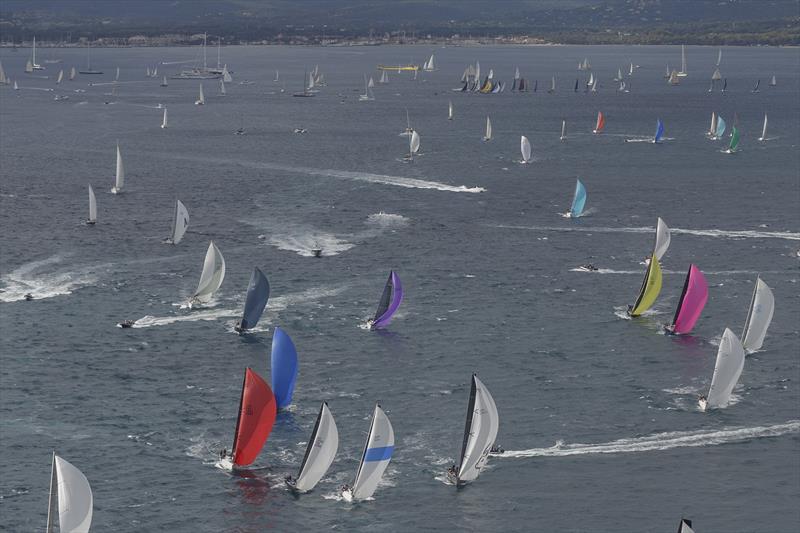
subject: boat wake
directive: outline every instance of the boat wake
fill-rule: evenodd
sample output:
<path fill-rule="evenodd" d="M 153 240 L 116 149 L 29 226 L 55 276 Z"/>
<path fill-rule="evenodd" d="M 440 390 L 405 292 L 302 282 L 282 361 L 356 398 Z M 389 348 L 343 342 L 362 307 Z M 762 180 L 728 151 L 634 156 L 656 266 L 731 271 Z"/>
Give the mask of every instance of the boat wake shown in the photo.
<path fill-rule="evenodd" d="M 0 283 L 4 284 L 0 292 L 0 302 L 11 302 L 25 300 L 25 295 L 30 294 L 35 300 L 70 294 L 75 290 L 96 283 L 98 279 L 98 272 L 111 266 L 107 264 L 88 266 L 75 270 L 58 270 L 56 265 L 62 262 L 66 256 L 55 255 L 48 258 L 23 264 L 0 278 Z"/>
<path fill-rule="evenodd" d="M 399 214 L 386 213 L 382 211 L 377 213 L 372 214 L 367 217 L 367 223 L 376 225 L 382 228 L 400 227 L 405 226 L 409 223 L 410 219 Z"/>
<path fill-rule="evenodd" d="M 564 444 L 560 441 L 551 447 L 506 452 L 492 456 L 500 458 L 559 457 L 581 455 L 631 453 L 668 450 L 675 448 L 712 446 L 749 441 L 754 439 L 775 437 L 800 432 L 800 421 L 794 420 L 781 424 L 751 427 L 660 433 L 642 437 L 615 440 L 607 443 L 593 444 Z"/>
<path fill-rule="evenodd" d="M 698 230 L 692 229 L 670 228 L 671 234 L 684 234 L 723 238 L 771 238 L 791 240 L 800 240 L 800 232 L 771 232 L 748 230 L 722 230 L 716 229 Z M 491 226 L 496 228 L 507 229 L 542 231 L 600 233 L 644 233 L 649 234 L 655 232 L 655 228 L 651 227 L 582 227 L 570 226 L 564 227 L 542 226 L 525 226 L 497 224 Z"/>
<path fill-rule="evenodd" d="M 135 321 L 132 326 L 134 328 L 142 328 L 168 325 L 179 322 L 211 321 L 223 318 L 230 318 L 239 316 L 242 313 L 238 310 L 206 310 L 204 311 L 198 311 L 183 315 L 176 315 L 164 317 L 158 317 L 147 315 Z"/>
<path fill-rule="evenodd" d="M 332 234 L 311 230 L 305 231 L 299 230 L 298 233 L 286 235 L 275 235 L 269 239 L 269 244 L 282 250 L 294 252 L 302 256 L 311 257 L 315 256 L 314 249 L 321 249 L 324 256 L 337 255 L 356 246 L 356 245 Z"/>

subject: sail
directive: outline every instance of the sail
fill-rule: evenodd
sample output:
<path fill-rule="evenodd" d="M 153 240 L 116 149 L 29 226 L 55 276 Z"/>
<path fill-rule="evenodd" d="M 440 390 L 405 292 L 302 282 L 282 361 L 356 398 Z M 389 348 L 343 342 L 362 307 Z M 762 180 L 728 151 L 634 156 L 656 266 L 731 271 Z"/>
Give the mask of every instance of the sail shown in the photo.
<path fill-rule="evenodd" d="M 561 140 L 565 140 L 566 138 L 566 120 L 562 120 L 561 136 L 560 138 Z"/>
<path fill-rule="evenodd" d="M 707 133 L 708 136 L 714 136 L 716 131 L 717 119 L 716 113 L 712 111 L 711 121 L 709 129 Z"/>
<path fill-rule="evenodd" d="M 681 74 L 685 76 L 687 73 L 686 57 L 685 52 L 685 45 L 681 45 L 681 70 L 679 74 Z"/>
<path fill-rule="evenodd" d="M 417 131 L 413 131 L 410 138 L 410 153 L 414 154 L 418 152 L 420 145 L 420 137 Z"/>
<path fill-rule="evenodd" d="M 167 77 L 165 76 L 164 75 L 161 84 L 162 87 L 167 87 L 168 85 Z"/>
<path fill-rule="evenodd" d="M 759 92 L 760 83 L 760 79 L 758 79 L 756 84 L 752 90 L 753 93 Z"/>
<path fill-rule="evenodd" d="M 328 407 L 327 403 L 323 402 L 307 445 L 306 451 L 295 484 L 295 488 L 302 493 L 313 489 L 328 469 L 333 461 L 338 450 L 338 430 L 334 419 Z"/>
<path fill-rule="evenodd" d="M 599 110 L 596 121 L 596 125 L 593 131 L 595 133 L 599 133 L 603 131 L 605 125 L 605 121 L 603 113 Z"/>
<path fill-rule="evenodd" d="M 448 118 L 449 120 L 453 120 L 454 110 L 452 102 L 453 101 L 449 101 L 448 104 Z"/>
<path fill-rule="evenodd" d="M 51 510 L 48 514 L 47 532 L 53 532 L 53 526 L 55 506 L 52 500 L 53 495 L 57 493 L 58 503 L 58 513 L 59 531 L 63 532 L 88 533 L 90 529 L 93 512 L 93 496 L 88 480 L 82 472 L 70 463 L 53 453 L 54 469 L 51 484 L 55 481 L 57 485 L 57 490 L 51 486 Z"/>
<path fill-rule="evenodd" d="M 353 498 L 359 500 L 370 498 L 375 491 L 380 480 L 392 457 L 395 442 L 393 428 L 388 418 L 379 405 L 376 405 L 373 415 L 369 433 L 352 489 Z"/>
<path fill-rule="evenodd" d="M 289 335 L 280 328 L 276 327 L 273 334 L 271 354 L 271 380 L 278 409 L 287 408 L 291 403 L 298 370 L 298 359 L 295 346 Z"/>
<path fill-rule="evenodd" d="M 63 80 L 64 72 L 62 68 L 59 72 L 56 83 L 59 84 L 61 84 Z"/>
<path fill-rule="evenodd" d="M 719 67 L 721 63 L 722 59 L 722 49 L 720 48 L 718 52 L 718 58 L 717 56 L 716 66 Z"/>
<path fill-rule="evenodd" d="M 762 141 L 766 140 L 767 127 L 768 123 L 767 114 L 765 113 L 761 137 L 758 139 Z"/>
<path fill-rule="evenodd" d="M 655 133 L 653 142 L 658 144 L 661 140 L 663 136 L 664 132 L 664 127 L 663 123 L 661 119 L 657 119 L 657 124 L 656 131 Z"/>
<path fill-rule="evenodd" d="M 197 102 L 197 103 L 202 104 L 204 104 L 205 101 L 204 96 L 203 87 L 202 83 L 200 83 L 199 90 L 199 96 Z"/>
<path fill-rule="evenodd" d="M 757 280 L 744 328 L 742 333 L 744 349 L 749 353 L 759 350 L 762 347 L 765 336 L 772 319 L 774 311 L 774 296 L 772 291 L 764 281 L 759 278 Z"/>
<path fill-rule="evenodd" d="M 691 331 L 699 318 L 708 298 L 708 287 L 703 273 L 693 264 L 691 264 L 687 273 L 683 289 L 672 323 L 672 332 L 676 334 L 686 334 Z"/>
<path fill-rule="evenodd" d="M 269 437 L 277 415 L 275 397 L 266 382 L 254 371 L 250 368 L 246 368 L 243 384 L 233 446 L 233 465 L 238 466 L 247 466 L 255 460 Z"/>
<path fill-rule="evenodd" d="M 654 249 L 654 255 L 660 262 L 669 247 L 671 239 L 670 230 L 663 220 L 659 217 L 657 221 L 656 237 Z"/>
<path fill-rule="evenodd" d="M 120 76 L 120 68 L 116 66 L 115 81 L 118 81 Z"/>
<path fill-rule="evenodd" d="M 677 533 L 695 533 L 692 527 L 692 521 L 688 519 L 683 519 L 682 517 Z"/>
<path fill-rule="evenodd" d="M 189 216 L 188 211 L 184 204 L 180 200 L 176 200 L 176 204 L 170 241 L 171 240 L 172 244 L 178 244 L 182 239 L 188 227 L 189 221 Z"/>
<path fill-rule="evenodd" d="M 576 80 L 574 87 L 574 92 L 578 92 L 579 84 L 579 80 L 577 77 Z"/>
<path fill-rule="evenodd" d="M 70 80 L 74 80 L 74 79 L 76 76 L 76 71 L 75 67 L 72 67 L 70 71 L 69 81 Z"/>
<path fill-rule="evenodd" d="M 375 84 L 373 79 L 370 75 L 369 81 L 367 83 L 367 87 L 370 88 L 374 87 Z"/>
<path fill-rule="evenodd" d="M 514 81 L 515 80 L 519 80 L 521 76 L 520 75 L 520 71 L 518 67 L 515 67 Z"/>
<path fill-rule="evenodd" d="M 168 120 L 167 109 L 165 106 L 163 116 L 161 128 L 165 130 L 168 126 Z"/>
<path fill-rule="evenodd" d="M 242 330 L 250 329 L 256 326 L 267 304 L 270 293 L 270 286 L 266 277 L 260 269 L 255 267 L 251 276 L 247 291 L 243 314 L 242 318 L 239 325 Z"/>
<path fill-rule="evenodd" d="M 777 84 L 776 77 L 777 76 L 773 75 L 769 84 L 770 86 L 775 87 Z"/>
<path fill-rule="evenodd" d="M 720 138 L 724 135 L 726 127 L 726 123 L 721 115 L 718 115 L 717 120 L 717 124 L 715 133 L 715 137 Z"/>
<path fill-rule="evenodd" d="M 403 296 L 403 290 L 401 282 L 395 271 L 391 271 L 388 278 L 372 323 L 372 328 L 380 328 L 388 325 L 402 302 Z"/>
<path fill-rule="evenodd" d="M 713 408 L 721 408 L 727 406 L 730 400 L 731 393 L 737 382 L 743 369 L 745 354 L 742 344 L 736 336 L 730 329 L 726 328 L 721 339 L 717 355 L 711 386 L 707 397 L 708 407 Z"/>
<path fill-rule="evenodd" d="M 146 77 L 152 77 L 151 75 L 151 71 L 149 66 L 147 66 L 146 69 Z"/>
<path fill-rule="evenodd" d="M 734 125 L 732 129 L 731 139 L 728 150 L 731 152 L 733 152 L 737 150 L 740 138 L 739 129 Z"/>
<path fill-rule="evenodd" d="M 9 84 L 9 80 L 6 75 L 2 65 L 2 62 L 0 62 L 0 84 Z"/>
<path fill-rule="evenodd" d="M 224 82 L 224 80 L 220 79 L 220 94 L 221 96 L 225 96 L 226 94 L 226 90 Z"/>
<path fill-rule="evenodd" d="M 89 203 L 89 215 L 88 222 L 96 222 L 97 216 L 97 208 L 95 194 L 90 184 L 88 187 Z"/>
<path fill-rule="evenodd" d="M 722 79 L 722 77 L 719 69 L 717 68 L 712 75 L 712 81 L 716 81 Z"/>
<path fill-rule="evenodd" d="M 487 115 L 484 140 L 488 141 L 492 139 L 492 126 L 489 115 L 488 117 Z"/>
<path fill-rule="evenodd" d="M 116 166 L 115 187 L 116 191 L 120 191 L 124 185 L 125 174 L 124 167 L 121 155 L 119 144 L 117 144 L 116 157 Z"/>
<path fill-rule="evenodd" d="M 221 253 L 212 240 L 207 250 L 201 275 L 197 290 L 193 296 L 193 299 L 203 303 L 208 302 L 221 285 L 224 279 L 225 273 L 225 261 Z"/>
<path fill-rule="evenodd" d="M 649 263 L 640 291 L 636 301 L 629 311 L 630 316 L 634 317 L 639 316 L 652 306 L 657 298 L 660 292 L 662 284 L 662 272 L 657 257 L 652 257 Z"/>
<path fill-rule="evenodd" d="M 458 482 L 471 481 L 477 478 L 485 465 L 490 451 L 495 441 L 499 427 L 499 416 L 493 398 L 482 382 L 473 374 L 462 448 L 458 472 Z"/>
<path fill-rule="evenodd" d="M 582 215 L 587 197 L 586 190 L 579 178 L 576 182 L 576 186 L 571 208 L 570 211 L 570 216 L 574 218 L 580 217 Z"/>
<path fill-rule="evenodd" d="M 530 161 L 532 148 L 530 143 L 526 136 L 521 136 L 521 149 L 522 161 L 526 163 Z"/>

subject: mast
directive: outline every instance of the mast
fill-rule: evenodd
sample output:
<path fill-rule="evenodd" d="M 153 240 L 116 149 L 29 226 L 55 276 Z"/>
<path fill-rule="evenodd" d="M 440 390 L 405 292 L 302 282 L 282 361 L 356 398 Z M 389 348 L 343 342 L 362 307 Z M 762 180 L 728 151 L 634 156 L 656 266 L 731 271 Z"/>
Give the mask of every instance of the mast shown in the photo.
<path fill-rule="evenodd" d="M 217 65 L 217 69 L 219 69 L 221 65 L 221 37 L 218 36 L 218 52 Z"/>
<path fill-rule="evenodd" d="M 203 70 L 206 71 L 207 69 L 207 52 L 206 47 L 207 37 L 207 33 L 204 33 L 203 48 Z"/>
<path fill-rule="evenodd" d="M 467 412 L 462 448 L 459 461 L 459 475 L 464 458 L 469 440 L 474 412 L 477 390 L 475 378 L 475 374 L 473 372 L 471 383 L 471 389 Z"/>
<path fill-rule="evenodd" d="M 57 475 L 55 465 L 55 453 L 53 450 L 52 457 L 51 478 L 48 505 L 48 515 L 46 529 L 46 533 L 53 533 L 54 529 L 55 516 L 57 512 L 57 486 L 58 488 Z"/>

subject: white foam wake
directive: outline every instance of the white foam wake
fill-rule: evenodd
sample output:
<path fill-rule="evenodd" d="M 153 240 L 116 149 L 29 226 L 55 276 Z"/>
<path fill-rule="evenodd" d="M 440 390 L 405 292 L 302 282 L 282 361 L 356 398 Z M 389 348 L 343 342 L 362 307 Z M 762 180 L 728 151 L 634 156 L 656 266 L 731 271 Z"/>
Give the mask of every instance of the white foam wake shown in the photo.
<path fill-rule="evenodd" d="M 72 270 L 67 270 L 57 267 L 67 256 L 55 255 L 44 259 L 23 264 L 10 272 L 0 277 L 3 287 L 0 291 L 0 302 L 11 302 L 23 300 L 26 294 L 30 294 L 34 299 L 41 299 L 70 294 L 76 289 L 93 284 L 98 280 L 98 271 L 108 268 L 108 264 L 93 265 L 85 266 Z"/>
<path fill-rule="evenodd" d="M 564 444 L 560 442 L 549 448 L 538 448 L 516 451 L 506 451 L 495 456 L 500 458 L 559 457 L 579 455 L 627 453 L 668 450 L 675 448 L 712 446 L 746 441 L 761 438 L 776 437 L 800 431 L 800 421 L 794 420 L 785 423 L 768 426 L 762 426 L 739 428 L 728 428 L 720 430 L 706 430 L 659 433 L 647 436 L 613 441 L 599 444 Z"/>
<path fill-rule="evenodd" d="M 135 321 L 132 328 L 141 328 L 167 325 L 179 322 L 188 322 L 216 320 L 222 318 L 229 318 L 238 316 L 242 312 L 237 310 L 209 310 L 193 312 L 188 314 L 159 317 L 148 315 L 141 318 Z"/>
<path fill-rule="evenodd" d="M 772 238 L 792 240 L 800 240 L 800 233 L 794 232 L 769 232 L 749 230 L 690 229 L 670 228 L 672 234 L 687 234 L 701 236 L 728 238 Z M 587 227 L 567 226 L 563 227 L 541 226 L 495 225 L 496 228 L 541 231 L 572 232 L 601 233 L 654 233 L 656 228 L 648 227 Z"/>

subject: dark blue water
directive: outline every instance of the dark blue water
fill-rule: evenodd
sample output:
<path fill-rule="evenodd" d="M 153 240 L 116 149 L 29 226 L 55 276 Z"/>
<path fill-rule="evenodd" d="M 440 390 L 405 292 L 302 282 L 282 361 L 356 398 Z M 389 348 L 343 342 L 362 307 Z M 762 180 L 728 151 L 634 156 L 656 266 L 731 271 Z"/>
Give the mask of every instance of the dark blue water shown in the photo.
<path fill-rule="evenodd" d="M 21 88 L 0 87 L 0 324 L 3 342 L 0 363 L 0 529 L 25 532 L 44 527 L 52 450 L 83 470 L 93 487 L 96 531 L 234 531 L 342 529 L 380 531 L 672 531 L 681 515 L 693 518 L 696 531 L 796 531 L 800 524 L 800 349 L 797 251 L 800 247 L 799 50 L 728 47 L 721 66 L 729 91 L 706 93 L 718 50 L 688 47 L 689 76 L 677 88 L 666 85 L 663 70 L 680 62 L 679 47 L 492 47 L 435 49 L 438 70 L 416 80 L 393 73 L 372 102 L 358 102 L 365 72 L 378 78 L 374 65 L 423 60 L 432 50 L 412 47 L 340 48 L 225 48 L 222 53 L 235 79 L 220 98 L 216 82 L 204 82 L 207 106 L 194 106 L 199 82 L 170 80 L 169 88 L 144 77 L 146 65 L 195 57 L 192 49 L 94 49 L 92 63 L 107 74 L 54 85 L 58 67 L 83 66 L 83 50 L 40 51 L 40 57 L 64 59 L 31 79 L 22 72 L 28 52 L 0 51 L 3 67 Z M 272 328 L 278 324 L 293 337 L 300 356 L 300 372 L 292 411 L 282 414 L 252 472 L 234 476 L 213 466 L 217 451 L 232 441 L 243 370 L 249 365 L 267 378 Z M 710 383 L 719 338 L 726 326 L 740 334 L 758 273 L 776 293 L 776 312 L 762 351 L 748 358 L 731 407 L 700 414 L 694 400 Z M 458 491 L 440 481 L 459 452 L 472 371 L 492 390 L 501 418 L 499 438 L 508 456 L 494 458 L 475 484 Z M 352 505 L 337 500 L 336 487 L 353 479 L 375 401 L 379 401 L 395 426 L 396 452 L 374 501 Z M 297 500 L 282 487 L 282 477 L 297 470 L 321 400 L 327 400 L 340 428 L 340 453 L 319 487 Z M 631 322 L 618 315 L 636 296 L 658 216 L 675 230 L 664 262 L 664 288 L 652 314 Z M 709 302 L 691 337 L 669 339 L 658 332 L 671 317 L 690 261 L 704 270 L 711 289 Z M 452 93 L 466 65 L 477 60 L 510 85 L 515 65 L 541 88 L 538 93 L 488 95 Z M 256 264 L 269 276 L 273 297 L 257 332 L 242 338 L 233 333 L 251 271 Z M 211 308 L 191 311 L 178 307 L 194 292 L 211 238 L 227 259 L 227 276 Z M 390 268 L 405 282 L 406 299 L 389 330 L 375 334 L 360 327 L 373 311 Z M 740 124 L 741 153 L 721 155 L 725 142 L 705 139 L 712 110 Z M 177 197 L 192 215 L 189 231 L 179 246 L 163 245 Z M 596 94 L 572 93 L 577 62 L 587 56 L 602 81 Z M 329 83 L 313 99 L 290 97 L 316 63 Z M 564 220 L 577 176 L 587 185 L 589 216 Z M 406 109 L 422 140 L 421 157 L 404 164 Z M 126 165 L 125 194 L 111 196 L 117 140 Z M 630 94 L 617 94 L 612 76 L 632 60 L 636 65 Z M 652 135 L 658 117 L 665 121 L 667 142 L 627 144 L 624 138 Z M 88 183 L 98 193 L 98 225 L 86 228 Z M 518 165 L 520 134 L 533 143 L 534 164 Z M 110 81 L 117 65 L 121 70 L 118 94 L 86 83 Z M 606 133 L 591 135 L 598 109 L 606 115 Z M 481 143 L 486 114 L 492 117 L 495 140 Z M 769 113 L 769 142 L 758 143 L 764 112 Z M 578 273 L 571 269 L 591 260 L 602 273 Z M 159 103 L 169 108 L 170 127 L 162 131 Z M 134 330 L 114 327 L 121 319 L 137 319 Z M 544 91 L 552 74 L 559 79 L 555 95 Z M 561 119 L 567 120 L 568 141 L 559 142 Z M 448 99 L 455 105 L 455 120 L 447 121 Z M 309 257 L 318 243 L 327 257 Z M 761 92 L 749 92 L 759 77 Z"/>

